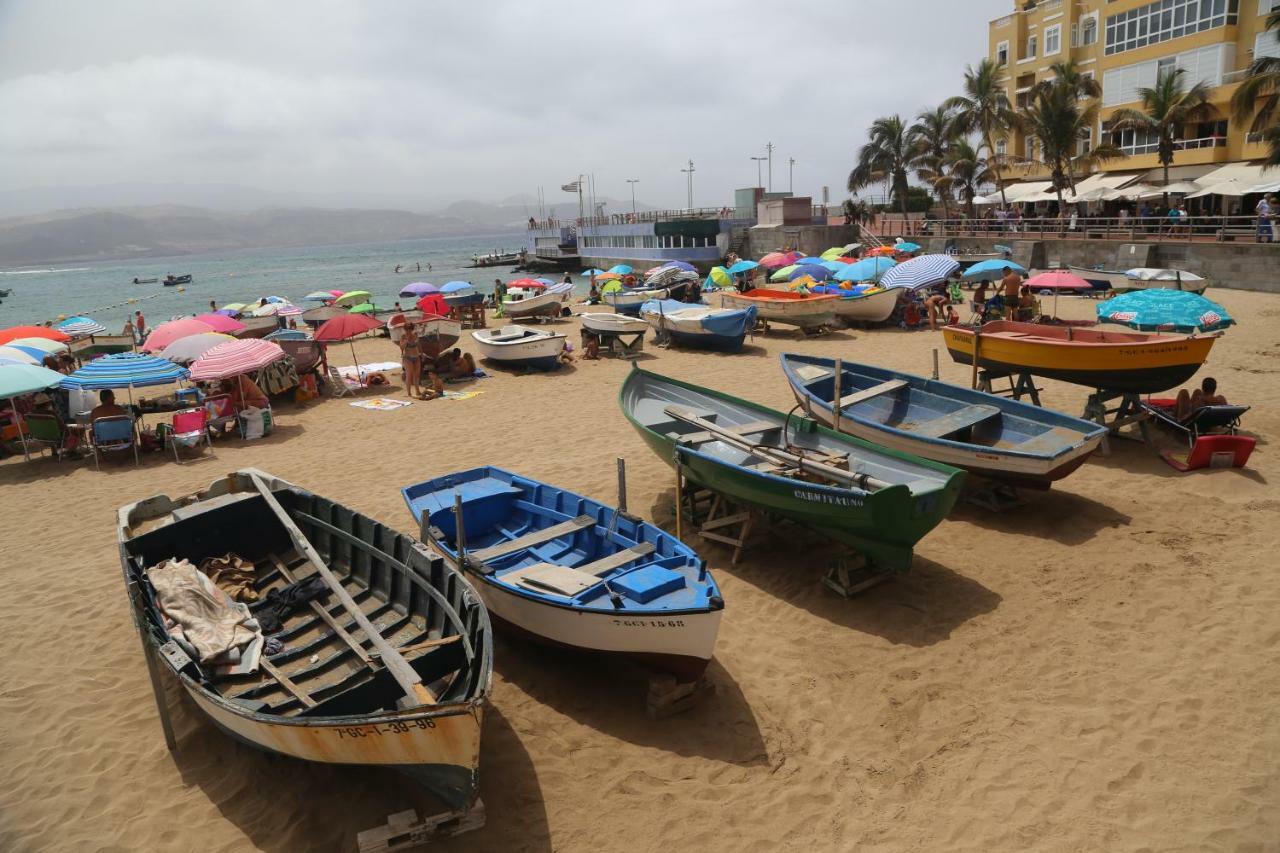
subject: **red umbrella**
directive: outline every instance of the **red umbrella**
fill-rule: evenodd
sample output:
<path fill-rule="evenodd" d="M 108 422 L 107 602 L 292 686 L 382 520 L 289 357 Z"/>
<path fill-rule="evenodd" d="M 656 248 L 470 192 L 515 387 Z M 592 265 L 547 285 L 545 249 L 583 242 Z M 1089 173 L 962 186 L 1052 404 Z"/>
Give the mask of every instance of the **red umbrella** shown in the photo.
<path fill-rule="evenodd" d="M 370 315 L 345 313 L 327 321 L 320 326 L 314 335 L 314 339 L 325 343 L 344 340 L 350 340 L 357 336 L 361 335 L 382 327 L 382 323 Z M 351 344 L 353 360 L 358 370 L 358 364 L 353 343 Z"/>
<path fill-rule="evenodd" d="M 507 286 L 511 288 L 539 289 L 547 287 L 544 283 L 528 278 L 523 278 L 509 282 Z"/>
<path fill-rule="evenodd" d="M 1067 270 L 1049 270 L 1038 274 L 1025 280 L 1024 284 L 1034 292 L 1045 290 L 1058 291 L 1072 291 L 1086 293 L 1093 289 L 1089 282 Z"/>
<path fill-rule="evenodd" d="M 71 340 L 70 336 L 56 329 L 40 326 L 15 326 L 0 331 L 0 346 L 16 339 L 34 337 L 47 339 L 61 343 L 65 343 Z"/>
<path fill-rule="evenodd" d="M 178 339 L 191 335 L 219 331 L 211 325 L 195 318 L 185 318 L 160 324 L 150 333 L 141 347 L 142 352 L 159 352 Z"/>
<path fill-rule="evenodd" d="M 230 334 L 241 331 L 245 329 L 245 325 L 225 315 L 209 313 L 207 314 L 198 315 L 195 319 L 207 324 L 212 327 L 217 332 Z"/>
<path fill-rule="evenodd" d="M 416 305 L 425 315 L 429 314 L 441 316 L 447 316 L 450 311 L 450 307 L 441 295 L 437 294 L 427 294 L 417 301 Z"/>

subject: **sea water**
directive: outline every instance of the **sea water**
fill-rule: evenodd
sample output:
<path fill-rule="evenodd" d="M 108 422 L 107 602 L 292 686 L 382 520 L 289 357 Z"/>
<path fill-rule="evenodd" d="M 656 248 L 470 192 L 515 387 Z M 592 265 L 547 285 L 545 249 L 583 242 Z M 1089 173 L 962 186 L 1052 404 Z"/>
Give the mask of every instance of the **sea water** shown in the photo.
<path fill-rule="evenodd" d="M 151 327 L 172 317 L 204 313 L 212 300 L 219 306 L 236 302 L 248 303 L 265 296 L 278 296 L 306 308 L 320 304 L 302 299 L 313 290 L 369 290 L 373 304 L 390 309 L 397 300 L 408 309 L 415 300 L 398 298 L 399 291 L 409 283 L 425 281 L 439 286 L 453 280 L 469 281 L 484 292 L 492 292 L 495 277 L 505 281 L 536 274 L 558 281 L 559 275 L 514 273 L 511 267 L 468 268 L 472 255 L 520 249 L 524 234 L 509 232 L 503 234 L 432 238 L 396 242 L 258 249 L 171 257 L 56 264 L 0 270 L 0 290 L 12 289 L 10 297 L 0 297 L 0 328 L 21 324 L 38 324 L 64 316 L 89 316 L 116 334 L 137 309 L 142 311 Z M 161 283 L 166 275 L 193 275 L 192 283 L 167 288 Z M 159 278 L 152 284 L 132 284 L 133 278 Z M 575 274 L 574 280 L 585 293 L 586 281 Z"/>

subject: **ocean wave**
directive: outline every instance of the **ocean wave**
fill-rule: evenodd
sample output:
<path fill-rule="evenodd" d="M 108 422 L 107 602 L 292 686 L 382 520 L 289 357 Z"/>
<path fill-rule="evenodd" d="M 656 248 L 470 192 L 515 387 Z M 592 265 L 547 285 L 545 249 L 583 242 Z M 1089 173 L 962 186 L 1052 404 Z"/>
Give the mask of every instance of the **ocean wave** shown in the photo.
<path fill-rule="evenodd" d="M 0 270 L 0 275 L 20 275 L 37 274 L 60 273 L 80 271 L 92 271 L 94 268 L 60 268 L 56 269 L 17 270 L 9 271 Z"/>

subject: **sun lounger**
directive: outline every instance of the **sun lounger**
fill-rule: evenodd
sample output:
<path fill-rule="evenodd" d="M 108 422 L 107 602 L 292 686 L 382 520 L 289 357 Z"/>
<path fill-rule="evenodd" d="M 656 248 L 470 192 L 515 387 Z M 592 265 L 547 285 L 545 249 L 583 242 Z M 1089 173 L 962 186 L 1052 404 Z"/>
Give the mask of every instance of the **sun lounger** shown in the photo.
<path fill-rule="evenodd" d="M 1186 434 L 1188 440 L 1192 445 L 1201 436 L 1214 433 L 1235 435 L 1238 429 L 1241 416 L 1249 410 L 1250 406 L 1236 405 L 1219 405 L 1201 406 L 1189 413 L 1185 418 L 1179 419 L 1176 415 L 1176 400 L 1165 398 L 1152 398 L 1141 405 L 1158 423 Z"/>

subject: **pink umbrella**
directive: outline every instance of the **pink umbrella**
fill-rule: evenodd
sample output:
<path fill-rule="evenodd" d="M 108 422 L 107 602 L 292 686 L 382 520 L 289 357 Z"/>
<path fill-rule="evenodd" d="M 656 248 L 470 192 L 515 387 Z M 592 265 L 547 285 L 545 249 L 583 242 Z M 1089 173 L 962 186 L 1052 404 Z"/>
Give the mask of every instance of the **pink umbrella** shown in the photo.
<path fill-rule="evenodd" d="M 771 252 L 760 258 L 759 262 L 760 266 L 772 269 L 776 269 L 788 265 L 787 255 L 779 252 Z"/>
<path fill-rule="evenodd" d="M 212 326 L 215 331 L 230 334 L 244 330 L 246 327 L 242 324 L 228 316 L 214 313 L 199 315 L 194 319 Z"/>
<path fill-rule="evenodd" d="M 332 294 L 335 298 L 344 295 L 345 291 L 338 289 L 331 289 L 327 291 Z"/>
<path fill-rule="evenodd" d="M 192 318 L 184 318 L 160 324 L 150 333 L 141 348 L 143 352 L 151 353 L 162 350 L 175 341 L 186 336 L 217 331 L 211 324 Z"/>
<path fill-rule="evenodd" d="M 207 351 L 191 365 L 191 380 L 196 381 L 218 380 L 256 371 L 269 364 L 286 357 L 286 353 L 278 344 L 260 339 L 239 339 L 220 344 Z"/>
<path fill-rule="evenodd" d="M 1034 292 L 1047 291 L 1069 291 L 1087 293 L 1093 290 L 1089 282 L 1067 270 L 1049 270 L 1038 274 L 1025 280 L 1024 284 Z"/>
<path fill-rule="evenodd" d="M 276 312 L 277 316 L 295 316 L 303 314 L 303 309 L 293 304 L 289 304 L 280 308 Z"/>

